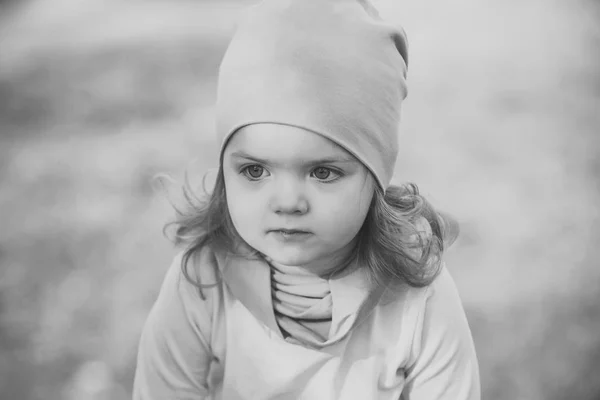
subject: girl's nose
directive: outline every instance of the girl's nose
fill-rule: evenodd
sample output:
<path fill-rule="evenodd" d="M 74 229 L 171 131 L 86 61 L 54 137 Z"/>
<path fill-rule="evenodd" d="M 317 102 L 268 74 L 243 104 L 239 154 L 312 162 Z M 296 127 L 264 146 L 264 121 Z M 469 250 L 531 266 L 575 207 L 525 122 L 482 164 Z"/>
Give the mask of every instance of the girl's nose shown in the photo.
<path fill-rule="evenodd" d="M 279 184 L 274 186 L 274 191 L 272 194 L 270 201 L 270 207 L 273 212 L 284 214 L 297 214 L 301 215 L 308 212 L 308 202 L 304 194 L 303 185 L 290 179 L 285 179 Z"/>

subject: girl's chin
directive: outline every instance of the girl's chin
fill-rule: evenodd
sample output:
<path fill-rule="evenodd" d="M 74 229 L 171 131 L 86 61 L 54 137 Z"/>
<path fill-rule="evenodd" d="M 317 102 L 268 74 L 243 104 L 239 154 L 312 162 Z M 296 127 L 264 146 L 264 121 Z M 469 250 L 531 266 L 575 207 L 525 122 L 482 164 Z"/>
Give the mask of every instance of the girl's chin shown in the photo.
<path fill-rule="evenodd" d="M 276 263 L 289 266 L 300 266 L 309 264 L 315 261 L 317 258 L 307 250 L 299 251 L 302 249 L 283 249 L 281 248 L 277 249 L 269 248 L 258 250 L 263 254 L 270 260 Z"/>
<path fill-rule="evenodd" d="M 310 263 L 314 260 L 305 256 L 307 255 L 290 255 L 278 253 L 279 254 L 268 253 L 264 254 L 272 261 L 279 264 L 290 266 L 300 266 L 305 265 Z"/>

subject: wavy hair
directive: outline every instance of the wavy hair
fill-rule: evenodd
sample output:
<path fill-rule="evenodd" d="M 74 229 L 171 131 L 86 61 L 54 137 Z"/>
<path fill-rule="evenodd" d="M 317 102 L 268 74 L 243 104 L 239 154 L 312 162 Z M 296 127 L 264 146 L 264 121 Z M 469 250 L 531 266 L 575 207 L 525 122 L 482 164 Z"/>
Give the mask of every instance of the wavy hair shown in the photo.
<path fill-rule="evenodd" d="M 432 205 L 420 194 L 416 184 L 409 183 L 401 186 L 391 186 L 384 192 L 377 185 L 366 218 L 357 236 L 357 244 L 352 255 L 359 263 L 367 268 L 371 279 L 381 285 L 398 284 L 407 284 L 413 287 L 428 286 L 435 278 L 441 269 L 441 256 L 445 245 L 451 244 L 458 235 L 458 224 L 451 218 L 446 215 L 436 212 Z M 239 235 L 232 222 L 227 205 L 224 176 L 220 167 L 215 185 L 210 193 L 203 184 L 203 193 L 198 196 L 192 188 L 187 177 L 183 186 L 184 206 L 180 208 L 173 204 L 177 214 L 176 219 L 164 225 L 164 233 L 169 236 L 167 229 L 174 227 L 174 234 L 171 238 L 175 245 L 185 247 L 181 263 L 182 272 L 187 280 L 199 288 L 202 296 L 202 288 L 213 287 L 216 283 L 203 283 L 191 277 L 188 268 L 189 260 L 209 244 L 213 250 L 231 254 L 243 240 Z M 255 251 L 248 256 L 261 256 Z"/>

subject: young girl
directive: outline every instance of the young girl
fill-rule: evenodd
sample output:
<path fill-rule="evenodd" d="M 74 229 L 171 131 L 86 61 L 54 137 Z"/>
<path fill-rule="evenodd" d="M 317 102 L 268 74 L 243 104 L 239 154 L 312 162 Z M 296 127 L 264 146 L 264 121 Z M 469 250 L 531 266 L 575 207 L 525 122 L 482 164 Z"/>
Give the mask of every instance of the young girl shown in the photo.
<path fill-rule="evenodd" d="M 217 108 L 217 131 L 222 144 L 218 177 L 213 192 L 200 199 L 185 189 L 190 205 L 177 220 L 176 242 L 186 246 L 169 270 L 141 335 L 133 399 L 349 399 L 474 400 L 480 398 L 478 367 L 471 334 L 455 285 L 440 258 L 453 233 L 449 221 L 434 211 L 412 184 L 401 187 L 390 185 L 399 146 L 397 136 L 401 102 L 406 96 L 407 45 L 404 32 L 383 22 L 369 4 L 358 0 L 267 0 L 252 8 L 237 29 L 220 67 Z"/>

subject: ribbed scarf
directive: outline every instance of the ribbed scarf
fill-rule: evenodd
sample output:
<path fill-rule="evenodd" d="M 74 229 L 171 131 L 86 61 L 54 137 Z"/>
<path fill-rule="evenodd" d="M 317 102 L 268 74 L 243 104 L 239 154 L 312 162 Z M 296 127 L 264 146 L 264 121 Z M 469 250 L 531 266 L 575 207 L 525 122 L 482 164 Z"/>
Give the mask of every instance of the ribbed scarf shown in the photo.
<path fill-rule="evenodd" d="M 317 345 L 326 341 L 329 337 L 332 318 L 332 297 L 328 281 L 301 268 L 278 265 L 271 263 L 271 280 L 272 298 L 276 320 L 284 335 L 298 342 L 311 345 Z"/>

